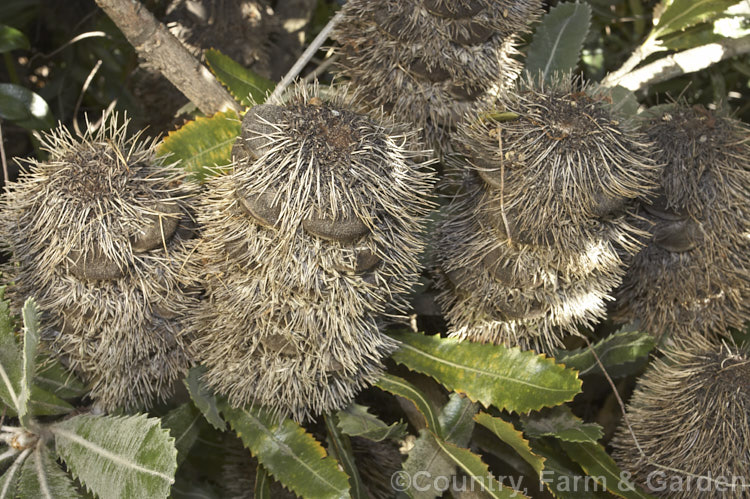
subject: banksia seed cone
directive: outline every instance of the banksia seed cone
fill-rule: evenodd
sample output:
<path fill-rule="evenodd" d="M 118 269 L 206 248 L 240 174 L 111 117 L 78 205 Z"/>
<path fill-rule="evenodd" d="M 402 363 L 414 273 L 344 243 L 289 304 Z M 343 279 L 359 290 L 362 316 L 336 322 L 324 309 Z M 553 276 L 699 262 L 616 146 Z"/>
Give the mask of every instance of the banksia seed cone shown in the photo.
<path fill-rule="evenodd" d="M 29 171 L 11 186 L 2 203 L 2 238 L 14 256 L 4 270 L 5 281 L 15 284 L 10 289 L 14 305 L 19 308 L 26 296 L 34 296 L 44 314 L 42 338 L 53 352 L 91 383 L 91 395 L 104 409 L 144 407 L 170 395 L 172 383 L 184 375 L 189 365 L 181 320 L 196 301 L 183 291 L 189 283 L 179 272 L 189 253 L 190 188 L 182 183 L 182 173 L 156 163 L 153 142 L 140 142 L 138 134 L 127 139 L 127 121 L 118 127 L 116 115 L 109 117 L 98 130 L 90 129 L 78 140 L 62 127 L 42 137 L 42 146 L 51 156 L 46 162 L 28 161 Z"/>
<path fill-rule="evenodd" d="M 335 87 L 325 101 L 315 88 L 299 87 L 286 101 L 253 107 L 244 117 L 241 136 L 234 146 L 234 171 L 210 180 L 208 194 L 198 212 L 204 231 L 198 254 L 203 263 L 208 297 L 196 320 L 198 338 L 193 349 L 208 369 L 206 381 L 236 405 L 256 402 L 300 420 L 345 406 L 361 389 L 375 381 L 381 372 L 381 359 L 396 347 L 394 341 L 379 332 L 382 315 L 391 307 L 403 310 L 403 295 L 417 279 L 421 218 L 426 214 L 432 177 L 416 159 L 426 154 L 413 148 L 415 134 L 401 129 L 380 116 L 359 115 L 345 89 Z"/>
<path fill-rule="evenodd" d="M 619 314 L 628 319 L 639 318 L 645 329 L 658 336 L 668 332 L 680 335 L 728 335 L 729 328 L 741 328 L 750 317 L 750 192 L 750 131 L 746 125 L 734 119 L 719 116 L 702 108 L 671 107 L 654 112 L 646 125 L 647 134 L 658 145 L 656 158 L 667 165 L 661 177 L 661 189 L 653 203 L 643 205 L 643 213 L 653 225 L 653 237 L 631 266 L 618 293 Z"/>
<path fill-rule="evenodd" d="M 399 119 L 407 119 L 425 130 L 429 139 L 442 149 L 447 148 L 447 132 L 492 91 L 511 82 L 520 72 L 520 63 L 514 59 L 519 35 L 529 31 L 529 27 L 541 12 L 541 0 L 351 0 L 343 7 L 345 15 L 331 36 L 341 44 L 339 71 L 357 87 L 374 106 L 382 106 Z"/>
<path fill-rule="evenodd" d="M 548 84 L 530 78 L 497 99 L 490 108 L 472 121 L 460 125 L 454 141 L 463 154 L 450 157 L 454 167 L 463 173 L 460 184 L 461 193 L 449 207 L 438 237 L 443 292 L 439 298 L 452 327 L 452 334 L 478 341 L 514 345 L 548 352 L 560 343 L 562 333 L 575 333 L 579 325 L 588 325 L 603 317 L 609 293 L 618 285 L 623 273 L 622 256 L 635 253 L 644 234 L 625 219 L 633 199 L 646 193 L 654 184 L 659 169 L 649 157 L 649 142 L 624 119 L 614 114 L 603 91 L 586 85 L 576 89 L 576 81 L 562 77 Z"/>
<path fill-rule="evenodd" d="M 717 345 L 695 336 L 688 341 L 679 341 L 667 351 L 663 359 L 657 359 L 639 381 L 627 409 L 628 420 L 644 456 L 640 453 L 626 424 L 622 423 L 612 440 L 613 456 L 623 470 L 632 473 L 635 482 L 657 496 L 673 498 L 716 497 L 746 497 L 750 473 L 750 358 L 744 348 Z M 736 488 L 717 488 L 717 480 L 724 481 L 724 487 L 734 483 Z"/>

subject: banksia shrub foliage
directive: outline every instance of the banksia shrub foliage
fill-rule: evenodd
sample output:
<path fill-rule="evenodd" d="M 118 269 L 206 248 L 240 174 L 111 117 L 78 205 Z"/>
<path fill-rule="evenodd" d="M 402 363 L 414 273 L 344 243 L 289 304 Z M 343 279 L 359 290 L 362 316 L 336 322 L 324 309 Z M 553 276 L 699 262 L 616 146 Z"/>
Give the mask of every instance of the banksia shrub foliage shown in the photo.
<path fill-rule="evenodd" d="M 441 149 L 447 148 L 447 132 L 480 102 L 485 101 L 491 92 L 510 83 L 520 72 L 521 64 L 514 58 L 520 35 L 526 33 L 541 11 L 541 2 L 537 0 L 520 1 L 512 0 L 351 0 L 344 6 L 345 16 L 339 23 L 332 37 L 341 44 L 339 72 L 363 92 L 364 98 L 376 106 L 382 106 L 398 120 L 406 119 L 423 129 L 432 143 Z"/>
<path fill-rule="evenodd" d="M 300 87 L 285 101 L 254 106 L 243 119 L 241 135 L 233 147 L 233 171 L 208 182 L 208 194 L 199 208 L 199 220 L 205 229 L 198 253 L 208 294 L 197 320 L 196 356 L 208 367 L 207 382 L 235 405 L 256 402 L 299 420 L 345 406 L 359 390 L 375 381 L 381 372 L 381 360 L 396 348 L 395 342 L 379 332 L 384 316 L 391 308 L 405 310 L 402 296 L 417 279 L 418 255 L 422 247 L 420 221 L 427 209 L 432 179 L 421 160 L 427 152 L 414 149 L 415 135 L 379 116 L 359 114 L 344 89 L 335 89 L 325 98 L 314 89 Z"/>
<path fill-rule="evenodd" d="M 546 351 L 559 345 L 563 333 L 576 332 L 578 325 L 590 325 L 605 315 L 605 300 L 619 282 L 623 272 L 621 256 L 636 253 L 642 233 L 626 219 L 632 200 L 647 193 L 659 171 L 649 156 L 649 141 L 627 120 L 612 111 L 610 98 L 604 91 L 563 77 L 548 83 L 530 77 L 499 97 L 489 108 L 460 127 L 454 141 L 462 153 L 451 158 L 457 170 L 463 173 L 457 181 L 462 191 L 448 209 L 439 236 L 438 260 L 443 274 L 441 299 L 454 335 L 478 341 L 514 345 Z"/>
<path fill-rule="evenodd" d="M 191 188 L 182 182 L 183 173 L 156 161 L 153 142 L 127 136 L 127 121 L 118 125 L 116 116 L 111 116 L 96 130 L 90 128 L 79 138 L 62 127 L 42 136 L 42 147 L 49 155 L 48 161 L 27 161 L 27 171 L 10 187 L 2 202 L 2 238 L 13 257 L 3 270 L 5 282 L 12 282 L 11 297 L 17 308 L 27 296 L 35 297 L 43 314 L 42 340 L 53 353 L 91 385 L 91 395 L 104 409 L 144 407 L 171 395 L 174 382 L 186 374 L 189 363 L 182 319 L 196 302 L 185 290 L 190 284 L 179 271 L 189 255 Z"/>
<path fill-rule="evenodd" d="M 674 498 L 711 497 L 744 497 L 747 493 L 750 464 L 750 360 L 746 349 L 725 345 L 720 346 L 695 336 L 688 341 L 679 341 L 665 352 L 665 357 L 653 361 L 651 367 L 639 381 L 626 411 L 633 433 L 622 423 L 613 439 L 614 457 L 623 470 L 632 473 L 634 481 L 658 496 Z M 633 439 L 633 434 L 637 440 L 643 455 Z"/>
<path fill-rule="evenodd" d="M 741 122 L 701 108 L 672 106 L 655 110 L 643 127 L 656 145 L 656 159 L 665 165 L 658 194 L 651 202 L 643 203 L 642 213 L 649 221 L 653 235 L 647 247 L 635 259 L 618 294 L 621 315 L 628 319 L 639 318 L 647 330 L 656 335 L 672 332 L 679 335 L 728 335 L 730 328 L 741 329 L 750 316 L 750 194 L 750 182 L 750 129 Z"/>

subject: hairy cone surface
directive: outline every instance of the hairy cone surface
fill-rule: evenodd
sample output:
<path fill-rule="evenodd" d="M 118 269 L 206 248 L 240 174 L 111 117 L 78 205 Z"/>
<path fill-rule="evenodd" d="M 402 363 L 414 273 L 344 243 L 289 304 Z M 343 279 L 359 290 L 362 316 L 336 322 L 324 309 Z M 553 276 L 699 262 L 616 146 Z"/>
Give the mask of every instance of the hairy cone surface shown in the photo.
<path fill-rule="evenodd" d="M 108 117 L 96 131 L 91 128 L 78 140 L 62 127 L 42 136 L 42 147 L 50 154 L 47 162 L 27 161 L 28 169 L 3 197 L 1 230 L 4 242 L 14 256 L 3 272 L 6 282 L 15 283 L 10 289 L 14 306 L 19 307 L 27 296 L 34 296 L 44 314 L 42 338 L 52 352 L 83 376 L 91 384 L 91 395 L 104 409 L 138 409 L 170 396 L 173 383 L 185 374 L 189 364 L 181 319 L 197 300 L 184 291 L 191 284 L 180 271 L 190 251 L 190 216 L 193 193 L 177 169 L 157 163 L 152 142 L 141 142 L 138 135 L 127 138 L 127 122 L 117 126 L 117 115 Z"/>
<path fill-rule="evenodd" d="M 634 198 L 647 194 L 654 185 L 659 169 L 649 157 L 650 143 L 626 120 L 612 111 L 607 95 L 601 90 L 564 77 L 543 85 L 531 77 L 502 95 L 472 121 L 460 125 L 454 142 L 462 154 L 452 156 L 453 167 L 463 174 L 453 182 L 461 192 L 447 210 L 438 238 L 442 293 L 439 297 L 455 336 L 548 352 L 560 345 L 563 334 L 576 333 L 579 326 L 590 325 L 603 317 L 609 293 L 618 285 L 624 272 L 622 258 L 636 252 L 646 234 L 627 221 Z"/>
<path fill-rule="evenodd" d="M 209 295 L 196 320 L 198 338 L 193 351 L 208 368 L 207 381 L 236 405 L 256 402 L 300 420 L 345 406 L 364 387 L 374 382 L 381 372 L 381 359 L 396 349 L 396 343 L 379 331 L 388 309 L 403 309 L 403 295 L 417 279 L 421 221 L 427 210 L 433 175 L 420 162 L 426 153 L 413 147 L 416 136 L 377 116 L 358 114 L 344 89 L 331 89 L 332 94 L 324 98 L 316 88 L 299 87 L 283 102 L 269 103 L 252 108 L 243 119 L 241 138 L 235 143 L 233 172 L 210 180 L 207 196 L 198 213 L 204 229 L 199 252 Z"/>
<path fill-rule="evenodd" d="M 692 338 L 688 341 L 680 341 L 666 351 L 664 358 L 655 360 L 640 380 L 628 405 L 627 414 L 634 434 L 647 459 L 641 455 L 627 427 L 623 422 L 612 440 L 613 456 L 623 470 L 630 472 L 634 481 L 656 496 L 687 499 L 696 497 L 717 498 L 746 496 L 750 469 L 750 359 L 746 350 L 728 346 L 718 346 L 699 338 Z M 716 488 L 716 480 L 723 480 L 726 488 L 736 478 L 741 479 L 736 490 Z M 708 490 L 695 488 L 710 485 Z M 649 483 L 656 489 L 649 491 Z M 683 486 L 671 488 L 674 483 Z"/>

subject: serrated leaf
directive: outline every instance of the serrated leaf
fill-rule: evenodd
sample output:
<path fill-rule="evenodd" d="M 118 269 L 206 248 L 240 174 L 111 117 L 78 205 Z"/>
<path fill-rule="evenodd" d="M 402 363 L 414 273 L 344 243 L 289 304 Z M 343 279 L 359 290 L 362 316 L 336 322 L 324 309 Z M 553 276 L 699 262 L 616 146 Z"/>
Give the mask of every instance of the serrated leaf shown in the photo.
<path fill-rule="evenodd" d="M 606 487 L 609 492 L 623 498 L 630 499 L 655 499 L 650 495 L 645 493 L 634 484 L 623 480 L 623 474 L 614 461 L 606 452 L 602 446 L 596 443 L 582 443 L 561 441 L 561 445 L 567 454 L 592 478 L 602 477 L 604 482 L 596 480 Z"/>
<path fill-rule="evenodd" d="M 0 499 L 14 499 L 16 496 L 16 492 L 22 466 L 27 457 L 31 453 L 32 449 L 26 449 L 19 454 L 11 465 L 0 477 Z"/>
<path fill-rule="evenodd" d="M 223 432 L 226 428 L 226 424 L 219 413 L 216 396 L 204 385 L 201 379 L 206 371 L 205 366 L 198 366 L 190 369 L 184 381 L 192 400 L 195 405 L 203 414 L 208 423 L 216 429 Z"/>
<path fill-rule="evenodd" d="M 83 396 L 88 391 L 83 383 L 72 372 L 68 370 L 58 361 L 52 358 L 45 358 L 37 361 L 38 366 L 36 372 L 34 380 L 36 385 L 48 392 L 63 399 L 71 399 Z"/>
<path fill-rule="evenodd" d="M 367 407 L 352 402 L 346 409 L 337 412 L 338 420 L 338 426 L 346 435 L 362 437 L 378 442 L 388 439 L 400 439 L 406 434 L 406 423 L 394 423 L 390 426 L 368 411 Z"/>
<path fill-rule="evenodd" d="M 654 28 L 650 37 L 658 39 L 664 36 L 707 21 L 715 17 L 731 6 L 739 3 L 739 0 L 665 0 L 663 3 L 663 9 L 661 14 L 655 22 Z"/>
<path fill-rule="evenodd" d="M 441 450 L 453 460 L 464 472 L 469 477 L 475 482 L 474 490 L 480 490 L 487 496 L 498 499 L 519 498 L 528 497 L 523 494 L 511 488 L 503 486 L 494 476 L 490 471 L 487 465 L 482 461 L 480 457 L 469 450 L 448 442 L 436 438 L 436 443 L 440 446 Z"/>
<path fill-rule="evenodd" d="M 168 430 L 161 428 L 159 419 L 139 415 L 126 417 L 79 415 L 49 427 L 55 438 L 56 450 L 74 477 L 102 499 L 132 497 L 167 498 L 175 476 L 177 451 Z"/>
<path fill-rule="evenodd" d="M 0 83 L 0 119 L 6 119 L 26 128 L 35 129 L 47 129 L 54 126 L 54 119 L 47 103 L 41 96 L 19 85 L 8 83 Z"/>
<path fill-rule="evenodd" d="M 537 454 L 545 458 L 545 467 L 540 476 L 540 481 L 551 494 L 558 499 L 594 499 L 604 497 L 610 498 L 613 497 L 606 492 L 606 488 L 598 483 L 592 478 L 586 478 L 582 470 L 566 455 L 560 450 L 546 445 L 539 441 L 532 441 L 532 450 Z"/>
<path fill-rule="evenodd" d="M 427 428 L 438 434 L 440 433 L 440 428 L 437 416 L 437 412 L 433 405 L 425 395 L 416 387 L 405 379 L 385 373 L 378 381 L 375 386 L 390 393 L 404 398 L 410 401 L 416 406 L 420 413 L 424 416 Z"/>
<path fill-rule="evenodd" d="M 649 354 L 657 344 L 651 334 L 635 331 L 617 332 L 592 346 L 610 376 L 615 377 L 621 377 L 636 373 L 643 367 L 648 360 Z M 579 370 L 579 376 L 586 374 L 601 374 L 601 370 L 591 350 L 587 347 L 568 352 L 558 352 L 555 359 L 569 367 Z"/>
<path fill-rule="evenodd" d="M 22 469 L 18 486 L 19 497 L 41 499 L 76 499 L 81 496 L 76 492 L 73 482 L 67 474 L 62 470 L 45 445 L 37 445 L 35 449 L 26 460 Z"/>
<path fill-rule="evenodd" d="M 543 81 L 549 81 L 553 74 L 573 71 L 578 64 L 582 48 L 590 27 L 592 11 L 590 5 L 569 2 L 559 4 L 548 12 L 543 18 L 536 30 L 528 50 L 526 61 L 526 72 L 535 78 L 540 74 Z"/>
<path fill-rule="evenodd" d="M 548 406 L 554 406 L 570 400 L 581 391 L 581 381 L 574 371 L 556 364 L 554 360 L 528 351 L 496 345 L 462 342 L 454 338 L 442 338 L 438 335 L 430 336 L 414 333 L 396 333 L 388 333 L 402 344 L 400 349 L 393 354 L 394 360 L 415 371 L 431 376 L 450 390 L 466 394 L 471 400 L 480 402 L 486 407 L 490 405 L 511 411 L 526 412 Z"/>
<path fill-rule="evenodd" d="M 296 423 L 289 419 L 279 422 L 277 417 L 261 407 L 236 409 L 223 402 L 219 408 L 244 444 L 271 475 L 283 485 L 298 495 L 304 497 L 315 497 L 320 499 L 349 497 L 348 475 L 338 469 L 338 463 L 327 455 L 321 444 Z"/>
<path fill-rule="evenodd" d="M 30 49 L 29 41 L 23 33 L 17 29 L 6 25 L 0 25 L 0 53 L 8 52 L 17 49 Z"/>
<path fill-rule="evenodd" d="M 31 398 L 29 402 L 29 413 L 34 416 L 49 416 L 67 414 L 74 410 L 73 406 L 55 395 L 44 390 L 36 386 L 32 386 L 31 393 Z"/>
<path fill-rule="evenodd" d="M 345 473 L 348 475 L 349 479 L 351 497 L 357 499 L 368 499 L 369 495 L 363 483 L 357 466 L 349 437 L 343 433 L 338 426 L 336 415 L 329 414 L 324 416 L 326 427 L 328 431 L 329 447 L 330 455 L 339 462 Z"/>
<path fill-rule="evenodd" d="M 493 417 L 486 413 L 481 412 L 474 417 L 475 421 L 488 429 L 517 452 L 534 470 L 539 476 L 544 467 L 544 458 L 534 454 L 528 441 L 524 438 L 522 433 L 516 429 L 512 423 L 503 420 L 499 418 Z"/>
<path fill-rule="evenodd" d="M 22 314 L 24 326 L 23 343 L 22 374 L 19 398 L 18 416 L 22 425 L 26 428 L 30 422 L 29 407 L 29 401 L 32 389 L 32 384 L 34 377 L 37 350 L 39 339 L 39 318 L 38 309 L 33 298 L 28 298 L 25 302 L 22 308 Z"/>
<path fill-rule="evenodd" d="M 21 380 L 23 375 L 23 369 L 21 353 L 15 338 L 12 322 L 5 320 L 0 325 L 0 398 L 6 406 L 14 411 L 14 415 L 18 413 L 20 405 Z M 7 320 L 7 314 L 9 314 L 7 303 L 3 300 L 0 304 L 0 315 L 4 315 Z"/>
<path fill-rule="evenodd" d="M 544 410 L 530 414 L 522 419 L 525 434 L 530 437 L 537 438 L 548 436 L 571 442 L 597 442 L 603 435 L 602 427 L 594 423 L 585 423 L 573 414 L 568 406 L 559 406 L 554 408 Z"/>
<path fill-rule="evenodd" d="M 441 494 L 444 490 L 435 480 L 439 477 L 444 477 L 441 483 L 447 486 L 449 480 L 456 472 L 457 463 L 442 450 L 441 442 L 445 440 L 460 446 L 468 445 L 474 426 L 473 417 L 477 410 L 477 406 L 467 399 L 453 392 L 448 402 L 442 409 L 438 419 L 438 424 L 432 428 L 439 428 L 439 432 L 434 433 L 428 429 L 421 431 L 403 466 L 404 470 L 412 481 L 410 491 L 411 496 L 415 499 L 433 498 Z M 422 484 L 415 482 L 420 477 L 425 477 L 429 480 Z"/>
<path fill-rule="evenodd" d="M 185 403 L 170 411 L 162 418 L 161 427 L 168 429 L 171 435 L 174 439 L 174 444 L 177 450 L 177 462 L 178 466 L 183 462 L 199 435 L 199 424 L 203 414 L 190 403 Z"/>
<path fill-rule="evenodd" d="M 274 82 L 248 69 L 215 49 L 207 49 L 205 53 L 205 58 L 209 67 L 216 77 L 242 105 L 249 107 L 264 102 L 268 94 L 275 86 Z"/>
<path fill-rule="evenodd" d="M 267 471 L 259 464 L 256 470 L 256 480 L 254 490 L 254 499 L 271 499 L 271 495 L 270 486 L 272 480 Z"/>
<path fill-rule="evenodd" d="M 175 131 L 170 132 L 159 147 L 157 151 L 160 156 L 165 156 L 169 162 L 180 161 L 179 166 L 201 181 L 206 177 L 215 175 L 215 172 L 225 170 L 232 160 L 231 155 L 232 147 L 241 130 L 241 122 L 237 114 L 232 110 L 217 113 L 210 117 L 199 117 Z"/>

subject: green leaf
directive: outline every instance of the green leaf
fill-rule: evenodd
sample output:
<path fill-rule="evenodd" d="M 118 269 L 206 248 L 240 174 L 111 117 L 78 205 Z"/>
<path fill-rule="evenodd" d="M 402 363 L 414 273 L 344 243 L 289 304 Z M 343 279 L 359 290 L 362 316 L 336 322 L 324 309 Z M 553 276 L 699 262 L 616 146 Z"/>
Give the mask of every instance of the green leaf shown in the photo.
<path fill-rule="evenodd" d="M 205 53 L 205 58 L 209 67 L 216 77 L 229 91 L 235 97 L 245 106 L 250 107 L 264 102 L 268 94 L 275 86 L 274 82 L 255 73 L 215 49 L 207 49 Z"/>
<path fill-rule="evenodd" d="M 299 425 L 289 419 L 279 422 L 277 417 L 265 409 L 258 407 L 238 409 L 223 403 L 220 410 L 244 444 L 271 475 L 283 485 L 301 497 L 330 498 L 349 498 L 349 485 L 347 475 L 338 469 L 338 463 L 327 455 L 323 447 Z"/>
<path fill-rule="evenodd" d="M 18 416 L 23 426 L 28 427 L 30 421 L 29 408 L 29 401 L 32 389 L 32 384 L 34 377 L 36 356 L 39 339 L 39 316 L 37 306 L 33 298 L 28 298 L 25 302 L 22 308 L 22 314 L 24 326 L 23 347 L 23 367 L 19 399 Z"/>
<path fill-rule="evenodd" d="M 226 430 L 226 424 L 219 413 L 216 396 L 202 383 L 201 379 L 206 371 L 205 366 L 198 366 L 190 369 L 184 382 L 187 388 L 191 398 L 196 406 L 203 414 L 206 420 L 217 430 L 222 431 Z"/>
<path fill-rule="evenodd" d="M 72 474 L 84 485 L 102 499 L 130 497 L 166 498 L 174 481 L 177 451 L 168 430 L 161 428 L 159 419 L 139 415 L 126 417 L 79 415 L 49 427 L 54 436 L 57 454 L 61 457 Z"/>
<path fill-rule="evenodd" d="M 485 406 L 494 405 L 499 408 L 511 411 L 526 412 L 548 406 L 554 406 L 570 400 L 581 391 L 581 381 L 574 371 L 556 364 L 554 360 L 528 351 L 496 345 L 462 342 L 454 338 L 442 338 L 438 335 L 430 336 L 414 333 L 389 333 L 395 339 L 401 342 L 401 348 L 393 354 L 393 359 L 413 370 L 431 376 L 450 390 L 465 394 L 472 400 L 481 402 Z"/>
<path fill-rule="evenodd" d="M 0 336 L 0 398 L 6 406 L 14 411 L 14 415 L 18 413 L 20 405 L 21 380 L 23 376 L 23 368 L 21 354 L 16 341 L 13 324 L 8 318 L 9 311 L 7 302 L 0 300 Z"/>
<path fill-rule="evenodd" d="M 18 482 L 23 463 L 31 452 L 31 449 L 27 449 L 18 454 L 13 463 L 0 477 L 0 499 L 15 499 Z"/>
<path fill-rule="evenodd" d="M 537 28 L 528 50 L 526 61 L 526 72 L 534 78 L 540 73 L 543 81 L 549 81 L 553 74 L 557 72 L 572 72 L 578 64 L 582 48 L 590 27 L 592 11 L 589 4 L 569 3 L 559 4 L 550 10 L 543 18 L 541 23 Z"/>
<path fill-rule="evenodd" d="M 603 435 L 602 427 L 594 423 L 585 423 L 573 414 L 568 406 L 560 406 L 543 410 L 521 418 L 526 436 L 534 438 L 549 436 L 562 440 L 572 442 L 597 442 Z"/>
<path fill-rule="evenodd" d="M 607 494 L 606 488 L 590 477 L 586 477 L 583 471 L 560 450 L 547 445 L 540 441 L 534 441 L 531 446 L 534 453 L 545 458 L 545 467 L 540 476 L 540 481 L 557 499 L 593 499 L 604 497 L 611 499 L 611 495 Z"/>
<path fill-rule="evenodd" d="M 389 426 L 374 415 L 368 412 L 368 408 L 364 406 L 352 403 L 345 409 L 338 412 L 338 426 L 344 434 L 351 436 L 356 436 L 366 438 L 378 442 L 388 439 L 402 439 L 406 432 L 406 423 L 394 423 Z"/>
<path fill-rule="evenodd" d="M 31 391 L 31 398 L 29 404 L 30 409 L 29 413 L 34 416 L 49 416 L 67 414 L 73 411 L 74 407 L 67 402 L 52 394 L 36 386 L 32 386 Z"/>
<path fill-rule="evenodd" d="M 662 13 L 655 21 L 655 26 L 649 38 L 657 39 L 664 36 L 712 19 L 717 16 L 731 6 L 739 3 L 739 0 L 664 0 Z"/>
<path fill-rule="evenodd" d="M 634 498 L 639 499 L 654 498 L 637 488 L 635 484 L 623 480 L 623 472 L 619 469 L 614 461 L 606 452 L 602 446 L 596 443 L 561 441 L 562 447 L 571 458 L 578 463 L 585 472 L 592 478 L 604 478 L 596 481 L 604 485 L 612 494 L 629 499 Z"/>
<path fill-rule="evenodd" d="M 544 467 L 544 458 L 534 454 L 530 447 L 529 442 L 524 438 L 522 433 L 516 429 L 512 423 L 503 420 L 499 418 L 493 417 L 486 413 L 481 412 L 474 417 L 475 421 L 488 429 L 517 452 L 534 470 L 539 476 Z"/>
<path fill-rule="evenodd" d="M 19 497 L 41 499 L 76 499 L 81 496 L 76 492 L 73 482 L 67 474 L 62 470 L 45 445 L 37 445 L 35 449 L 26 460 L 22 469 L 18 489 Z"/>
<path fill-rule="evenodd" d="M 217 170 L 223 172 L 232 161 L 231 155 L 232 147 L 241 130 L 241 122 L 237 114 L 232 110 L 217 113 L 211 117 L 199 117 L 175 131 L 170 132 L 159 147 L 157 153 L 168 161 L 180 161 L 180 167 L 184 169 L 197 179 L 202 181 L 205 177 L 215 175 Z"/>
<path fill-rule="evenodd" d="M 349 477 L 349 482 L 351 489 L 351 497 L 358 499 L 368 499 L 369 495 L 363 483 L 356 464 L 350 440 L 347 435 L 342 433 L 337 424 L 337 416 L 332 414 L 324 416 L 330 444 L 329 449 L 330 455 L 340 463 L 344 471 Z"/>
<path fill-rule="evenodd" d="M 457 464 L 452 457 L 443 451 L 442 443 L 448 441 L 459 446 L 467 446 L 474 427 L 473 417 L 478 407 L 467 398 L 453 392 L 448 402 L 443 408 L 439 416 L 437 425 L 432 426 L 440 429 L 439 433 L 432 433 L 429 429 L 421 431 L 403 466 L 403 470 L 412 481 L 410 491 L 411 496 L 416 499 L 434 498 L 444 491 L 438 477 L 449 479 L 455 474 Z M 426 477 L 424 484 L 419 482 L 420 477 Z M 442 480 L 442 484 L 448 485 L 448 480 Z"/>
<path fill-rule="evenodd" d="M 383 390 L 411 401 L 417 408 L 425 418 L 427 428 L 439 435 L 440 427 L 437 416 L 437 412 L 427 397 L 423 394 L 413 385 L 402 378 L 388 374 L 384 374 L 375 385 L 379 388 Z"/>
<path fill-rule="evenodd" d="M 647 363 L 649 354 L 657 344 L 650 334 L 636 331 L 617 332 L 592 346 L 610 376 L 615 377 L 622 377 L 636 373 Z M 579 376 L 586 374 L 601 374 L 601 370 L 590 348 L 586 347 L 576 350 L 567 352 L 561 351 L 556 355 L 556 359 L 570 368 L 579 370 Z"/>
<path fill-rule="evenodd" d="M 177 462 L 178 466 L 183 462 L 199 435 L 199 424 L 202 418 L 202 413 L 198 410 L 190 403 L 184 403 L 166 414 L 162 419 L 161 426 L 169 430 L 171 435 L 174 439 L 174 444 L 177 450 Z"/>
<path fill-rule="evenodd" d="M 54 119 L 47 103 L 41 96 L 19 85 L 8 83 L 0 83 L 0 119 L 6 119 L 26 128 L 35 129 L 47 129 L 54 126 Z"/>
<path fill-rule="evenodd" d="M 46 391 L 63 399 L 69 399 L 78 398 L 84 395 L 88 391 L 83 383 L 72 372 L 68 370 L 58 361 L 52 358 L 45 358 L 37 361 L 37 371 L 34 378 L 35 384 Z"/>
<path fill-rule="evenodd" d="M 272 480 L 269 474 L 261 464 L 258 464 L 256 471 L 256 479 L 254 491 L 254 499 L 271 499 L 270 485 Z"/>
<path fill-rule="evenodd" d="M 30 45 L 28 40 L 22 32 L 12 27 L 5 25 L 0 25 L 0 53 L 8 52 L 17 49 L 29 49 Z"/>
<path fill-rule="evenodd" d="M 503 486 L 494 476 L 490 471 L 487 465 L 482 461 L 480 457 L 469 450 L 448 442 L 436 438 L 436 443 L 440 446 L 441 450 L 453 460 L 464 472 L 469 477 L 475 482 L 474 489 L 483 491 L 485 495 L 496 499 L 521 498 L 528 497 L 511 488 Z"/>

